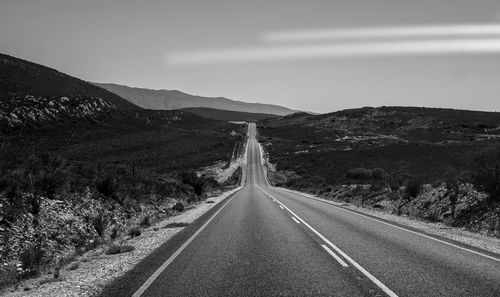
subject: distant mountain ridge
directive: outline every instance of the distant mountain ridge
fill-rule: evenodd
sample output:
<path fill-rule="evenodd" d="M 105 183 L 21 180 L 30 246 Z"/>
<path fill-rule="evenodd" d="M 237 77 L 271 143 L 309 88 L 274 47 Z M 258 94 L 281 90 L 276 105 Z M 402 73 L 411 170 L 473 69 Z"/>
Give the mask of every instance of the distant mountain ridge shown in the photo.
<path fill-rule="evenodd" d="M 131 87 L 108 83 L 92 83 L 95 85 L 105 89 L 118 95 L 141 107 L 148 109 L 161 110 L 166 110 L 199 107 L 253 113 L 285 115 L 297 112 L 288 108 L 276 105 L 259 103 L 250 103 L 228 99 L 223 97 L 205 97 L 187 94 L 176 90 L 156 90 Z"/>

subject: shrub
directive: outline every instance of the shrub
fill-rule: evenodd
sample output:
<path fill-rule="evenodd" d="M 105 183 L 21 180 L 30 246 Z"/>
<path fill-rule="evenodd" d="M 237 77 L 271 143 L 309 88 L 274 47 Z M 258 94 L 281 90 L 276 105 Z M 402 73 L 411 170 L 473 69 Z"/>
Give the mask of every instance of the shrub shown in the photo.
<path fill-rule="evenodd" d="M 99 236 L 100 237 L 102 237 L 104 233 L 107 226 L 107 221 L 103 213 L 101 213 L 95 217 L 92 218 L 92 224 L 94 228 Z"/>
<path fill-rule="evenodd" d="M 201 195 L 203 193 L 203 189 L 204 183 L 203 179 L 198 177 L 196 173 L 192 172 L 186 172 L 181 174 L 181 181 L 185 184 L 192 186 L 194 191 L 197 195 Z"/>
<path fill-rule="evenodd" d="M 373 175 L 372 170 L 364 168 L 356 168 L 354 169 L 348 170 L 345 175 L 346 177 L 354 180 L 358 180 L 365 181 L 371 179 Z"/>
<path fill-rule="evenodd" d="M 41 244 L 35 244 L 24 249 L 19 256 L 22 267 L 26 275 L 32 275 L 36 273 L 42 262 L 43 257 L 44 253 L 40 245 Z"/>
<path fill-rule="evenodd" d="M 4 265 L 0 271 L 0 289 L 14 284 L 18 282 L 19 278 L 19 274 L 15 265 Z"/>
<path fill-rule="evenodd" d="M 185 227 L 189 225 L 189 223 L 179 222 L 173 222 L 175 223 L 171 223 L 164 226 L 163 228 L 176 228 Z"/>
<path fill-rule="evenodd" d="M 135 250 L 135 249 L 133 246 L 129 245 L 122 245 L 112 244 L 111 247 L 110 245 L 106 251 L 106 254 L 118 254 L 128 252 Z"/>
<path fill-rule="evenodd" d="M 55 267 L 57 268 L 54 268 L 53 274 L 53 278 L 55 279 L 59 279 L 60 277 L 60 267 Z"/>
<path fill-rule="evenodd" d="M 140 223 L 140 227 L 145 228 L 147 228 L 151 226 L 151 220 L 149 216 L 145 216 L 141 219 Z"/>
<path fill-rule="evenodd" d="M 96 185 L 96 190 L 102 194 L 107 197 L 113 197 L 115 194 L 117 190 L 117 184 L 115 179 L 109 176 L 99 181 Z"/>
<path fill-rule="evenodd" d="M 488 202 L 500 202 L 500 148 L 496 148 L 485 151 L 474 157 L 471 167 L 471 182 L 478 190 L 483 191 L 489 195 Z"/>
<path fill-rule="evenodd" d="M 67 268 L 67 270 L 75 270 L 79 268 L 80 264 L 80 262 L 74 262 L 70 264 Z"/>
<path fill-rule="evenodd" d="M 387 172 L 380 168 L 376 168 L 372 170 L 372 175 L 374 179 L 384 180 L 388 180 L 389 178 L 389 174 Z"/>
<path fill-rule="evenodd" d="M 417 178 L 412 178 L 407 181 L 405 189 L 405 193 L 404 197 L 407 199 L 413 198 L 417 196 L 420 192 L 422 187 L 422 182 Z"/>
<path fill-rule="evenodd" d="M 116 239 L 119 235 L 119 229 L 117 227 L 113 227 L 111 230 L 110 237 L 112 239 Z"/>
<path fill-rule="evenodd" d="M 132 237 L 136 237 L 140 236 L 142 232 L 139 226 L 135 226 L 133 227 L 128 231 L 128 235 Z"/>
<path fill-rule="evenodd" d="M 183 203 L 179 202 L 177 202 L 172 208 L 173 210 L 181 212 L 184 211 L 185 208 Z"/>
<path fill-rule="evenodd" d="M 70 167 L 66 165 L 65 161 L 61 158 L 57 156 L 51 156 L 47 154 L 37 156 L 31 156 L 27 158 L 27 162 L 24 169 L 25 171 L 25 175 L 29 177 L 28 181 L 32 190 L 34 190 L 36 194 L 46 196 L 51 198 L 61 190 L 68 182 L 70 175 Z"/>

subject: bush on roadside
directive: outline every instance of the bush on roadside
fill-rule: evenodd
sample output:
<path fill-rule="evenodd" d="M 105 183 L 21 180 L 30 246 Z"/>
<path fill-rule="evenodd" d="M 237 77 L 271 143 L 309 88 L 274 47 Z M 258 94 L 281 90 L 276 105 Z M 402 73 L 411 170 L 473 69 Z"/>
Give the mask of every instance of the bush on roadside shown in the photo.
<path fill-rule="evenodd" d="M 19 256 L 23 271 L 24 276 L 29 276 L 33 275 L 37 273 L 39 268 L 42 263 L 44 252 L 40 244 L 34 244 L 29 246 L 22 251 Z"/>
<path fill-rule="evenodd" d="M 354 168 L 356 169 L 351 169 L 346 172 L 346 177 L 354 180 L 361 181 L 365 181 L 371 179 L 373 175 L 372 170 L 364 168 Z"/>
<path fill-rule="evenodd" d="M 181 181 L 185 184 L 189 185 L 193 187 L 194 191 L 197 195 L 201 195 L 203 191 L 203 183 L 204 185 L 203 179 L 199 178 L 196 173 L 192 172 L 186 172 L 181 174 Z"/>
<path fill-rule="evenodd" d="M 118 254 L 128 252 L 135 250 L 135 247 L 134 247 L 130 245 L 127 245 L 111 244 L 106 251 L 106 254 Z"/>
<path fill-rule="evenodd" d="M 140 227 L 145 228 L 149 228 L 151 225 L 151 218 L 147 215 L 143 217 L 140 222 Z"/>
<path fill-rule="evenodd" d="M 488 203 L 490 204 L 494 202 L 500 202 L 500 148 L 495 148 L 484 151 L 475 156 L 471 165 L 471 182 L 478 190 L 483 191 L 488 194 Z"/>
<path fill-rule="evenodd" d="M 415 198 L 420 192 L 422 188 L 422 183 L 420 179 L 416 178 L 410 178 L 406 183 L 404 198 L 408 200 L 412 198 Z"/>
<path fill-rule="evenodd" d="M 167 228 L 176 228 L 185 227 L 189 225 L 189 223 L 179 222 L 173 222 L 173 223 L 166 224 L 163 228 L 169 229 Z"/>
<path fill-rule="evenodd" d="M 375 179 L 381 180 L 385 181 L 389 179 L 390 176 L 389 175 L 387 172 L 380 168 L 376 168 L 372 170 L 372 177 Z"/>
<path fill-rule="evenodd" d="M 96 190 L 102 194 L 107 197 L 112 197 L 116 194 L 117 188 L 117 183 L 116 181 L 113 177 L 109 176 L 97 182 L 96 186 Z"/>
<path fill-rule="evenodd" d="M 173 210 L 181 212 L 184 211 L 185 208 L 183 203 L 179 202 L 177 202 L 172 208 Z"/>
<path fill-rule="evenodd" d="M 70 264 L 67 268 L 67 270 L 75 270 L 79 268 L 80 264 L 80 262 L 76 261 L 78 262 L 74 262 Z"/>
<path fill-rule="evenodd" d="M 99 237 L 102 237 L 103 236 L 107 226 L 107 221 L 103 213 L 101 213 L 91 219 L 92 220 L 92 224 L 97 233 Z"/>
<path fill-rule="evenodd" d="M 136 237 L 140 236 L 142 232 L 139 226 L 135 226 L 133 227 L 128 231 L 128 235 L 132 237 Z"/>

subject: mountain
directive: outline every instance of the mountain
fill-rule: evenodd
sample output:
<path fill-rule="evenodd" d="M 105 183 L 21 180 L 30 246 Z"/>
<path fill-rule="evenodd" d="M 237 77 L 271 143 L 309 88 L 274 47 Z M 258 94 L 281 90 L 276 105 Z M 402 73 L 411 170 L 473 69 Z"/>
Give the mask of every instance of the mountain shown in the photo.
<path fill-rule="evenodd" d="M 16 97 L 30 96 L 47 98 L 77 95 L 81 97 L 88 97 L 101 98 L 112 104 L 122 110 L 136 110 L 138 107 L 115 94 L 104 89 L 45 66 L 27 61 L 4 54 L 0 54 L 0 99 L 4 100 Z"/>
<path fill-rule="evenodd" d="M 216 109 L 237 111 L 241 112 L 286 115 L 296 112 L 288 108 L 276 105 L 256 103 L 248 103 L 229 99 L 221 97 L 204 97 L 187 94 L 176 90 L 156 90 L 130 87 L 116 84 L 94 83 L 97 86 L 101 87 L 122 97 L 137 105 L 147 109 L 164 110 L 178 109 L 196 107 L 202 107 Z"/>
<path fill-rule="evenodd" d="M 99 121 L 110 118 L 114 114 L 138 111 L 142 109 L 113 93 L 76 78 L 47 67 L 0 53 L 0 130 L 15 129 L 25 127 L 42 126 L 49 123 L 82 121 Z"/>
<path fill-rule="evenodd" d="M 279 117 L 276 115 L 271 114 L 251 113 L 234 111 L 217 109 L 207 108 L 199 107 L 201 108 L 185 108 L 181 110 L 206 118 L 211 119 L 222 121 L 228 121 L 251 122 L 257 122 L 255 121 Z"/>

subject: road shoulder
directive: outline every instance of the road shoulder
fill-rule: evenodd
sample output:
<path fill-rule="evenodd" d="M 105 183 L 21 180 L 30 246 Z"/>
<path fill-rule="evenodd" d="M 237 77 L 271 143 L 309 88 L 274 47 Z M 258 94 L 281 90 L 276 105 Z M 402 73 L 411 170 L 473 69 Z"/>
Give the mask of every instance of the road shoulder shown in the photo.
<path fill-rule="evenodd" d="M 496 256 L 500 255 L 500 239 L 493 237 L 471 232 L 460 228 L 449 227 L 443 224 L 427 222 L 415 219 L 405 216 L 399 216 L 378 210 L 360 207 L 347 203 L 334 201 L 321 198 L 313 195 L 284 188 L 279 188 L 280 189 L 292 193 L 339 207 L 372 217 L 377 218 L 400 227 L 407 228 L 410 230 L 418 231 L 460 243 L 461 244 L 496 254 Z"/>
<path fill-rule="evenodd" d="M 40 277 L 23 281 L 15 291 L 6 293 L 7 297 L 28 296 L 96 296 L 113 292 L 118 288 L 123 288 L 124 284 L 131 287 L 142 285 L 142 278 L 148 278 L 147 271 L 153 272 L 155 263 L 162 259 L 166 259 L 167 255 L 174 252 L 178 246 L 201 226 L 223 203 L 242 188 L 238 187 L 217 197 L 212 197 L 179 214 L 156 223 L 149 228 L 145 229 L 140 236 L 122 241 L 134 247 L 134 251 L 112 255 L 106 255 L 104 246 L 83 255 L 78 259 L 79 267 L 74 270 L 62 269 L 60 279 L 55 280 L 53 275 L 44 275 Z M 166 226 L 174 223 L 185 223 L 189 226 L 171 228 Z M 138 273 L 133 271 L 138 269 L 143 277 L 137 277 Z"/>

